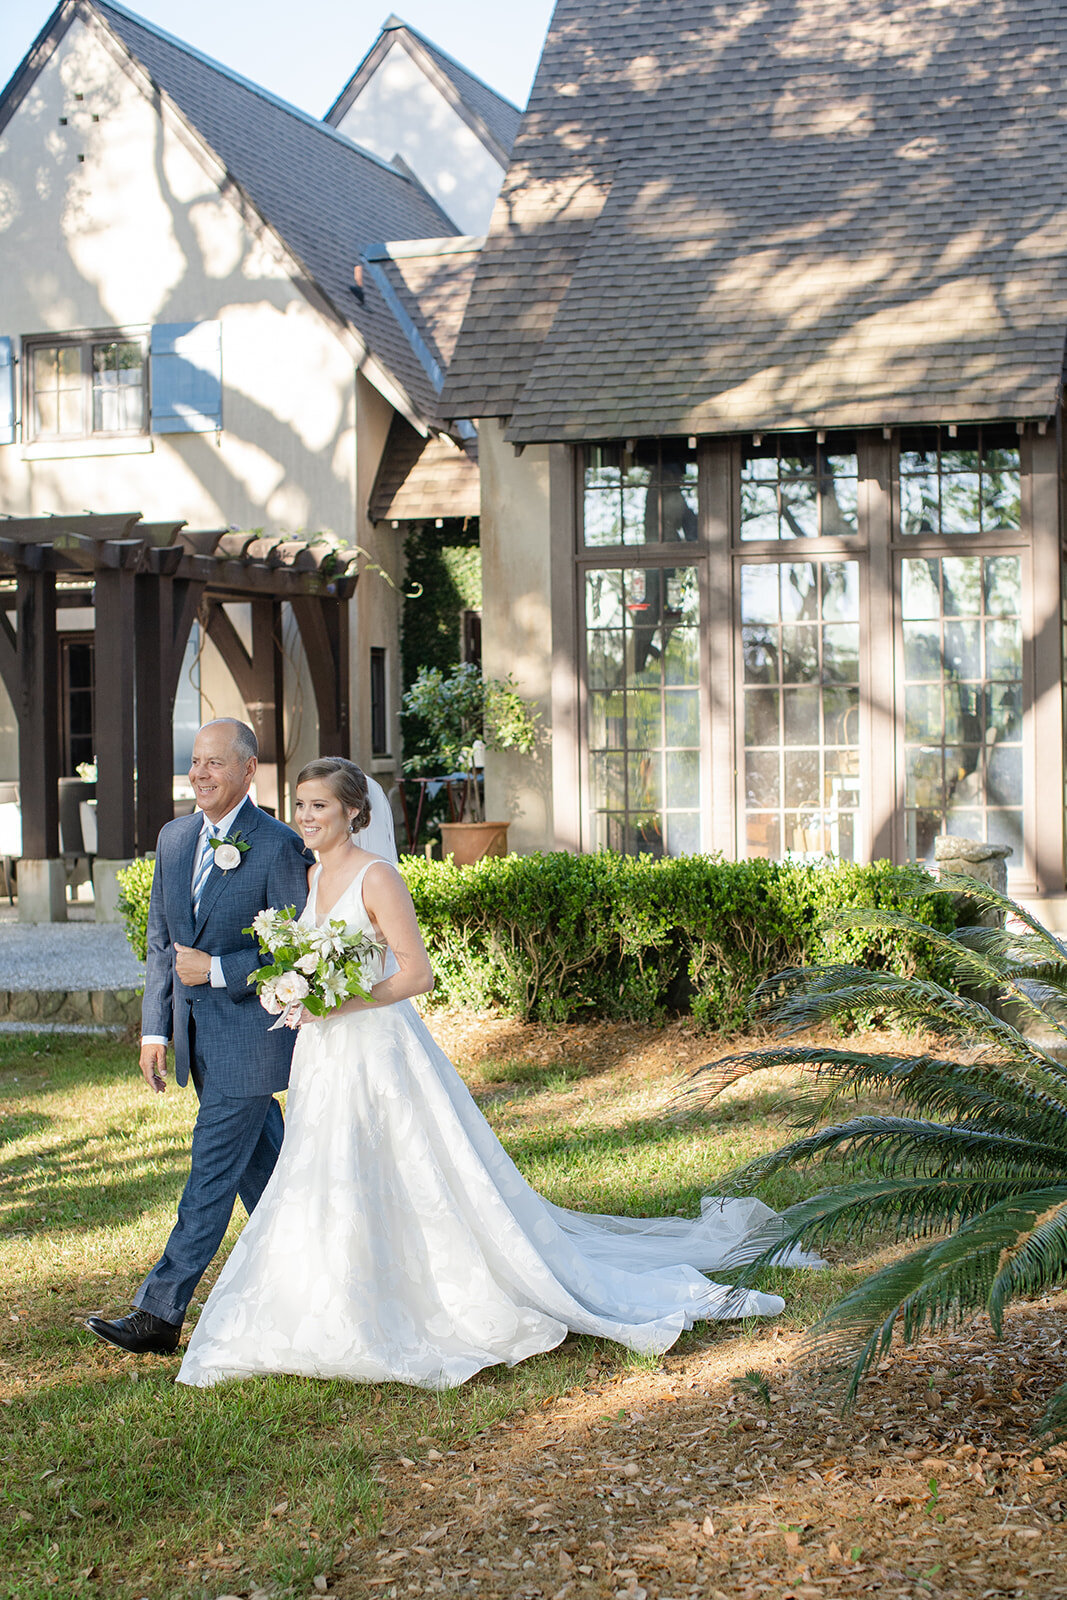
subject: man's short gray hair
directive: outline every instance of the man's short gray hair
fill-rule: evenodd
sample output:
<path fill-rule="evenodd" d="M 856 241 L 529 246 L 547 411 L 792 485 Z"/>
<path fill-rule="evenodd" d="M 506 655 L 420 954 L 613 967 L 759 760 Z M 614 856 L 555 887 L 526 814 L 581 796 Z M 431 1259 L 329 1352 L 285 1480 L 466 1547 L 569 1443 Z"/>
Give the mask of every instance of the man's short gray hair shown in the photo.
<path fill-rule="evenodd" d="M 242 763 L 254 758 L 258 761 L 259 753 L 258 740 L 252 728 L 247 724 L 235 718 L 224 717 L 215 719 L 203 725 L 205 727 L 225 725 L 232 730 L 232 748 Z"/>

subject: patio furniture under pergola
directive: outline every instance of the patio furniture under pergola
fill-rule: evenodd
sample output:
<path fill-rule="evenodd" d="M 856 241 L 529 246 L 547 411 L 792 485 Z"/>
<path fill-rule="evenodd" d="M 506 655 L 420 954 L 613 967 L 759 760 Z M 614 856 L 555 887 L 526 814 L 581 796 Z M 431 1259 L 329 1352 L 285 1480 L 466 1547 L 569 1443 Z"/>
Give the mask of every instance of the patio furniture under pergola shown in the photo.
<path fill-rule="evenodd" d="M 277 809 L 284 791 L 284 723 L 281 606 L 290 604 L 306 654 L 318 716 L 318 747 L 322 753 L 349 755 L 348 603 L 357 582 L 356 554 L 322 540 L 290 539 L 224 530 L 191 531 L 182 522 L 152 523 L 134 514 L 0 518 L 0 674 L 18 714 L 23 876 L 34 876 L 32 863 L 59 863 L 60 663 L 57 610 L 72 605 L 94 608 L 98 861 L 105 868 L 152 849 L 159 829 L 173 814 L 173 711 L 187 640 L 198 618 L 233 676 L 259 740 L 261 761 L 256 787 L 261 802 Z M 227 602 L 246 602 L 251 608 L 251 651 L 223 608 Z M 61 916 L 54 884 L 62 881 L 57 868 L 50 873 L 52 911 Z"/>

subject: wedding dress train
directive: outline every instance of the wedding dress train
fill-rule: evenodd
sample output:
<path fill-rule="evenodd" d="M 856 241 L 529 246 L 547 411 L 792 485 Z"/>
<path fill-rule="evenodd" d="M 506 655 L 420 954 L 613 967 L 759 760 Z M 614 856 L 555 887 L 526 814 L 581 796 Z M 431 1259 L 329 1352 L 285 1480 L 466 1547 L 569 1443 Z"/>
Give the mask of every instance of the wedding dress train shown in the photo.
<path fill-rule="evenodd" d="M 487 1365 L 515 1362 L 557 1346 L 570 1331 L 603 1336 L 643 1352 L 662 1352 L 695 1320 L 779 1313 L 781 1297 L 710 1283 L 701 1271 L 728 1268 L 751 1258 L 773 1235 L 775 1214 L 755 1199 L 705 1200 L 700 1219 L 636 1219 L 575 1213 L 548 1202 L 527 1184 L 485 1121 L 452 1064 L 408 1001 L 304 1025 L 294 1050 L 284 1141 L 274 1174 L 218 1279 L 190 1339 L 177 1381 L 199 1387 L 254 1373 L 289 1373 L 372 1382 L 395 1380 L 436 1390 L 459 1384 Z M 363 868 L 329 914 L 364 932 L 373 933 L 362 899 Z M 303 918 L 316 919 L 317 874 Z"/>

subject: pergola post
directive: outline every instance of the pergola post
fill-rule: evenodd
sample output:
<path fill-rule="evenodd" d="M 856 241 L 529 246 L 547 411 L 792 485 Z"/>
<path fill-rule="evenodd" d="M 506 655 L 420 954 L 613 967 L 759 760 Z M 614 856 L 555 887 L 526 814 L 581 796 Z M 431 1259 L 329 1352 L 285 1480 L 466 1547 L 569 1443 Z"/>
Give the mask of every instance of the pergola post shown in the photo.
<path fill-rule="evenodd" d="M 350 704 L 348 674 L 348 607 L 343 599 L 315 599 L 294 597 L 291 603 L 299 627 L 315 695 L 319 726 L 319 751 L 324 755 L 350 756 Z"/>
<path fill-rule="evenodd" d="M 60 857 L 59 782 L 61 759 L 60 655 L 56 621 L 56 575 L 65 575 L 65 599 L 95 608 L 95 748 L 97 760 L 97 847 L 93 872 L 97 921 L 117 919 L 116 870 L 140 851 L 150 850 L 173 809 L 173 711 L 188 635 L 205 599 L 204 622 L 244 698 L 261 747 L 260 799 L 280 812 L 284 805 L 284 657 L 280 611 L 286 599 L 292 603 L 309 657 L 324 752 L 349 753 L 347 602 L 357 582 L 354 555 L 342 558 L 327 544 L 209 530 L 186 531 L 181 523 L 144 523 L 137 513 L 72 517 L 6 518 L 0 522 L 0 573 L 16 581 L 17 629 L 0 612 L 0 674 L 18 708 L 23 849 L 19 871 L 20 915 L 25 920 L 62 919 L 66 916 L 64 863 Z M 252 647 L 247 650 L 223 607 L 229 602 L 251 605 Z"/>
<path fill-rule="evenodd" d="M 136 850 L 134 690 L 135 682 L 135 579 L 133 571 L 120 564 L 113 568 L 98 569 L 95 576 L 96 644 L 95 665 L 98 855 L 105 864 L 132 860 Z"/>
<path fill-rule="evenodd" d="M 275 599 L 267 598 L 251 600 L 252 648 L 250 655 L 221 603 L 212 604 L 208 613 L 207 632 L 231 675 L 245 704 L 259 747 L 259 766 L 256 778 L 257 797 L 261 806 L 280 816 L 284 805 L 284 659 L 281 646 L 281 606 Z"/>
<path fill-rule="evenodd" d="M 45 569 L 39 553 L 30 547 L 17 568 L 16 600 L 19 679 L 19 772 L 22 825 L 22 858 L 19 865 L 19 916 L 22 921 L 65 921 L 65 877 L 59 846 L 58 778 L 60 765 L 59 676 L 55 573 Z"/>
<path fill-rule="evenodd" d="M 246 701 L 252 725 L 259 741 L 260 763 L 257 775 L 257 793 L 260 804 L 281 818 L 285 804 L 284 663 L 281 643 L 282 635 L 281 604 L 272 598 L 252 601 L 252 665 L 254 681 L 252 697 Z"/>

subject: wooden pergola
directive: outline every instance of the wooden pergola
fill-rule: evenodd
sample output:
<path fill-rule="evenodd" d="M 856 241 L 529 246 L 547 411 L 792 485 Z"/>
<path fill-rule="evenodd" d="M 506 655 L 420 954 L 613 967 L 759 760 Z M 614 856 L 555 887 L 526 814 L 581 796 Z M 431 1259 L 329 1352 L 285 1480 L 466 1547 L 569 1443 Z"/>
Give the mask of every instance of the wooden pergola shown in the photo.
<path fill-rule="evenodd" d="M 153 849 L 159 829 L 173 814 L 173 712 L 183 659 L 193 623 L 199 620 L 233 676 L 259 740 L 261 760 L 257 786 L 261 802 L 277 808 L 284 792 L 284 723 L 281 606 L 288 601 L 299 630 L 313 684 L 322 754 L 350 754 L 348 603 L 357 582 L 356 555 L 321 540 L 296 540 L 223 530 L 191 531 L 182 523 L 150 523 L 135 514 L 0 519 L 0 625 L 0 674 L 18 714 L 23 856 L 34 861 L 55 859 L 59 852 L 60 664 L 57 612 L 62 605 L 93 606 L 95 615 L 95 737 L 97 768 L 98 855 L 105 860 L 124 860 Z M 228 601 L 251 604 L 251 650 L 247 649 L 224 608 Z M 7 620 L 14 601 L 16 627 Z"/>

